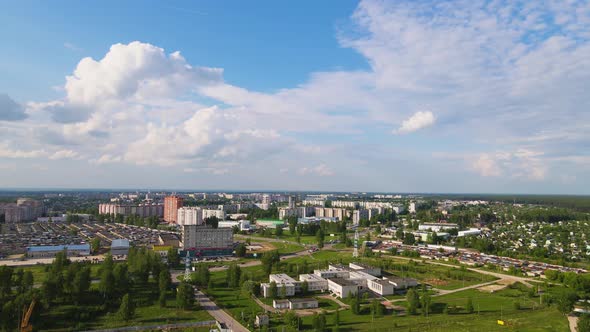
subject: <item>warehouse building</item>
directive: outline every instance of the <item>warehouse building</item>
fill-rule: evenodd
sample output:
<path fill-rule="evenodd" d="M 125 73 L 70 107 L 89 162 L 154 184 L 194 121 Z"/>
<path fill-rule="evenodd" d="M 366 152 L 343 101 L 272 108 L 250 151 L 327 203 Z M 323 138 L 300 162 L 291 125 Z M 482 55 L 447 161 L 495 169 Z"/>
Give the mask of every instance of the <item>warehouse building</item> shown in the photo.
<path fill-rule="evenodd" d="M 55 257 L 57 253 L 65 251 L 68 257 L 82 256 L 86 256 L 90 255 L 90 244 L 81 244 L 79 245 L 67 245 L 45 246 L 37 246 L 27 247 L 26 256 L 30 258 L 46 258 Z"/>
<path fill-rule="evenodd" d="M 125 239 L 116 239 L 112 241 L 111 246 L 111 255 L 115 256 L 124 255 L 128 255 L 130 247 L 130 243 L 129 240 Z"/>
<path fill-rule="evenodd" d="M 350 296 L 358 293 L 359 287 L 357 284 L 350 280 L 342 278 L 328 278 L 328 285 L 329 291 L 341 298 L 346 298 Z"/>

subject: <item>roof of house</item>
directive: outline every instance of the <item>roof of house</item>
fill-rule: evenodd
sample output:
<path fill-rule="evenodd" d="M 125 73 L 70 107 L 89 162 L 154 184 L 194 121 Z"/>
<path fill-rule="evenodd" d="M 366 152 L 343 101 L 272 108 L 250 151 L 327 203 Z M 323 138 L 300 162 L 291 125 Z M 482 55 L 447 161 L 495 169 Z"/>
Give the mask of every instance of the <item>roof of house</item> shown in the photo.
<path fill-rule="evenodd" d="M 300 299 L 290 299 L 289 301 L 292 303 L 297 303 L 314 302 L 318 302 L 317 299 L 313 298 L 302 298 Z"/>
<path fill-rule="evenodd" d="M 84 250 L 89 251 L 90 249 L 90 245 L 88 244 L 81 244 L 79 245 L 63 245 L 41 246 L 37 246 L 27 247 L 27 251 L 30 252 L 39 252 L 52 251 L 73 250 Z"/>
<path fill-rule="evenodd" d="M 349 280 L 341 278 L 329 278 L 328 280 L 333 282 L 341 286 L 355 286 L 357 285 L 353 282 Z"/>
<path fill-rule="evenodd" d="M 129 240 L 127 239 L 113 239 L 111 243 L 111 248 L 117 248 L 121 247 L 125 248 L 129 248 L 130 244 Z"/>

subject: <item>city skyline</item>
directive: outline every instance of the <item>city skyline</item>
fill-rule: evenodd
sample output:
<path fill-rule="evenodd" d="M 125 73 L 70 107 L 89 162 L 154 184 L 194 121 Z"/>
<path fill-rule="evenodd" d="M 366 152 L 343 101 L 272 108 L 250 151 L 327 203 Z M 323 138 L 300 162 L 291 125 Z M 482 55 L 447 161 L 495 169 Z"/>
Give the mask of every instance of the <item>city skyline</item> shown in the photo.
<path fill-rule="evenodd" d="M 100 8 L 64 1 L 49 3 L 29 1 L 0 5 L 0 17 L 9 28 L 0 32 L 6 50 L 0 58 L 0 111 L 0 183 L 7 188 L 93 189 L 98 188 L 165 188 L 173 190 L 248 190 L 344 192 L 589 194 L 590 172 L 590 98 L 584 88 L 590 84 L 590 6 L 587 2 L 465 1 L 429 2 L 338 1 L 279 4 L 268 1 L 254 7 L 244 3 L 184 2 L 143 6 L 141 2 L 106 2 Z"/>

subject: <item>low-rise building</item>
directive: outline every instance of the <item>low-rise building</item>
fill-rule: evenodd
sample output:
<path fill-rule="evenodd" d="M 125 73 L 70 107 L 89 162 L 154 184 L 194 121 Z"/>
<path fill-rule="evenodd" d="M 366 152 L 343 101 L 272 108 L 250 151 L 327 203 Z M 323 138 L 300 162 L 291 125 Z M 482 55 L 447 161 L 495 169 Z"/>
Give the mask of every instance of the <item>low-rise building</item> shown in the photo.
<path fill-rule="evenodd" d="M 40 258 L 55 257 L 57 253 L 65 251 L 68 257 L 77 256 L 86 256 L 90 255 L 90 244 L 80 244 L 78 245 L 66 245 L 44 246 L 37 246 L 27 247 L 26 256 L 30 258 Z"/>
<path fill-rule="evenodd" d="M 333 278 L 328 278 L 328 285 L 329 291 L 341 298 L 346 298 L 350 296 L 358 293 L 359 286 L 355 283 L 347 279 L 342 278 Z"/>
<path fill-rule="evenodd" d="M 327 280 L 315 274 L 300 274 L 299 277 L 299 281 L 303 282 L 307 282 L 308 287 L 308 291 L 313 291 L 311 292 L 320 291 L 322 292 L 328 289 L 328 285 Z"/>
<path fill-rule="evenodd" d="M 130 243 L 129 240 L 125 239 L 116 239 L 111 242 L 111 255 L 115 256 L 122 255 L 128 255 L 130 247 Z"/>
<path fill-rule="evenodd" d="M 289 302 L 289 309 L 294 310 L 301 309 L 305 309 L 318 308 L 319 305 L 317 299 L 313 298 L 303 298 L 301 299 L 290 299 Z"/>

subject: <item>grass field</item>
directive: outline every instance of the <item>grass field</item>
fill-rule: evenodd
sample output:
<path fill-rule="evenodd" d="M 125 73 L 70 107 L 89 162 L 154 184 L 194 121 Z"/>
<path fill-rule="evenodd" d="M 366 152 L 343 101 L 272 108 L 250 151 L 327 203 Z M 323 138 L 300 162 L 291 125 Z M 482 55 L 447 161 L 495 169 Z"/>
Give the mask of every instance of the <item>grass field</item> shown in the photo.
<path fill-rule="evenodd" d="M 485 293 L 475 290 L 468 290 L 447 295 L 433 298 L 433 313 L 427 317 L 419 315 L 413 316 L 396 316 L 388 313 L 381 317 L 372 318 L 367 307 L 361 315 L 354 315 L 350 310 L 340 311 L 340 331 L 487 331 L 569 331 L 567 319 L 554 308 L 534 306 L 538 300 L 526 298 L 524 293 L 519 290 L 508 289 L 493 294 Z M 442 309 L 445 304 L 464 307 L 469 297 L 472 297 L 475 312 L 469 315 L 463 311 L 455 314 L 443 314 Z M 303 321 L 302 331 L 311 329 L 311 318 L 305 317 Z M 328 314 L 329 327 L 333 326 L 333 314 Z M 521 304 L 521 310 L 516 310 L 513 303 L 518 300 Z M 501 318 L 506 322 L 506 326 L 499 326 L 496 321 Z"/>

